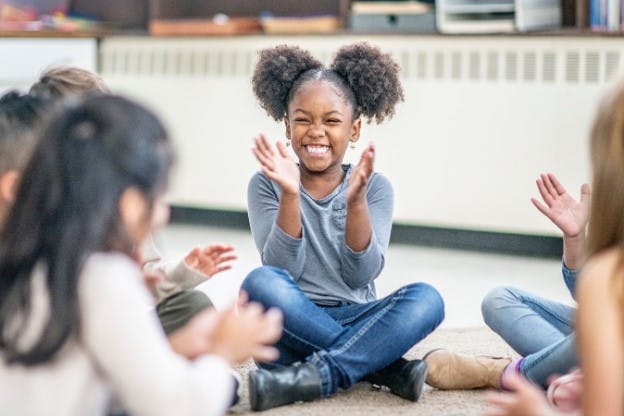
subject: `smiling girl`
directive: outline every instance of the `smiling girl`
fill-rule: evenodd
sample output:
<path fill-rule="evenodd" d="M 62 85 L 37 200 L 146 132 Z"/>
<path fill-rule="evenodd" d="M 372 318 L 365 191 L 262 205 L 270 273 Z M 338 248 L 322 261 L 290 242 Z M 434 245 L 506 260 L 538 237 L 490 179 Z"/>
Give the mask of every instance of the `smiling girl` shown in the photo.
<path fill-rule="evenodd" d="M 251 178 L 248 190 L 248 211 L 253 236 L 264 266 L 253 271 L 242 284 L 251 299 L 269 307 L 279 307 L 285 314 L 285 329 L 278 346 L 281 355 L 277 361 L 250 374 L 250 394 L 252 409 L 262 410 L 297 401 L 306 401 L 334 394 L 339 388 L 346 389 L 362 379 L 389 387 L 392 393 L 415 402 L 421 394 L 426 370 L 425 362 L 403 360 L 402 355 L 439 325 L 444 315 L 443 301 L 435 288 L 423 283 L 410 284 L 381 299 L 377 299 L 374 281 L 383 269 L 392 226 L 393 192 L 389 179 L 374 171 L 375 147 L 371 144 L 365 148 L 357 166 L 342 164 L 347 149 L 358 141 L 363 116 L 378 123 L 393 115 L 396 104 L 403 99 L 397 64 L 379 49 L 360 43 L 341 48 L 330 67 L 326 68 L 308 52 L 296 47 L 280 46 L 262 51 L 253 76 L 253 89 L 263 108 L 277 121 L 284 120 L 287 143 L 278 142 L 275 148 L 262 133 L 255 140 L 253 151 L 263 170 Z M 298 159 L 297 164 L 287 154 L 286 146 L 291 146 Z"/>

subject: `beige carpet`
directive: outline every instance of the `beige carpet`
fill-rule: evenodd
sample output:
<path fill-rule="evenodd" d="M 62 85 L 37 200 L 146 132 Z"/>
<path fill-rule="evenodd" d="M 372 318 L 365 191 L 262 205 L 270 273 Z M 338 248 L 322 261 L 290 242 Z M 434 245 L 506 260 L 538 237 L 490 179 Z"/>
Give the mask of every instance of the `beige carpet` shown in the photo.
<path fill-rule="evenodd" d="M 368 382 L 359 384 L 330 398 L 309 403 L 300 403 L 269 410 L 262 414 L 290 416 L 299 415 L 307 416 L 317 415 L 321 416 L 340 415 L 407 415 L 430 416 L 459 416 L 480 415 L 485 407 L 482 398 L 483 391 L 439 391 L 427 386 L 419 401 L 415 403 L 403 400 L 385 391 L 375 391 Z M 406 354 L 406 358 L 420 358 L 428 351 L 434 348 L 444 347 L 459 352 L 482 355 L 507 356 L 515 356 L 514 352 L 495 334 L 486 327 L 480 328 L 454 329 L 442 329 L 433 333 Z M 239 368 L 244 380 L 242 400 L 231 412 L 238 414 L 251 414 L 248 400 L 246 375 L 253 364 Z"/>

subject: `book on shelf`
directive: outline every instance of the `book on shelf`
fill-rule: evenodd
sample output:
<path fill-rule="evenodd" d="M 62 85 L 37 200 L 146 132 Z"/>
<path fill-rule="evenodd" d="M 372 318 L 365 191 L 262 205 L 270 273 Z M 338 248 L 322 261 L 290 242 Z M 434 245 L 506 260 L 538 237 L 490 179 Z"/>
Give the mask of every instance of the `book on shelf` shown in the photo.
<path fill-rule="evenodd" d="M 622 31 L 624 24 L 624 0 L 588 0 L 589 16 L 589 26 L 592 31 L 609 32 L 617 32 Z"/>

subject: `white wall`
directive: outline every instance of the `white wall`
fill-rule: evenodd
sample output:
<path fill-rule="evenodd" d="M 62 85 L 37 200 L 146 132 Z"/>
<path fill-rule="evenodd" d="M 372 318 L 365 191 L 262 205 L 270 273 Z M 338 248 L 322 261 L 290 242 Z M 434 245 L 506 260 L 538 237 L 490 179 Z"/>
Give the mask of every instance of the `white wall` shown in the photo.
<path fill-rule="evenodd" d="M 618 72 L 623 43 L 618 38 L 576 37 L 447 37 L 443 36 L 313 37 L 292 38 L 248 37 L 197 39 L 112 38 L 102 41 L 101 68 L 106 81 L 117 90 L 143 100 L 157 110 L 170 125 L 180 156 L 171 194 L 172 202 L 182 205 L 228 209 L 245 209 L 246 180 L 258 168 L 249 151 L 253 136 L 261 130 L 274 139 L 283 139 L 283 127 L 270 120 L 262 111 L 251 93 L 250 76 L 257 49 L 279 43 L 294 43 L 310 49 L 327 60 L 339 45 L 365 39 L 394 54 L 402 66 L 406 99 L 394 119 L 380 126 L 364 126 L 362 142 L 374 140 L 378 146 L 377 169 L 390 177 L 396 189 L 396 221 L 404 223 L 540 234 L 557 234 L 555 229 L 534 210 L 528 198 L 538 195 L 533 182 L 540 172 L 553 171 L 576 193 L 580 183 L 588 179 L 587 133 L 599 98 Z"/>
<path fill-rule="evenodd" d="M 81 39 L 61 38 L 48 39 L 44 38 L 0 38 L 0 93 L 5 90 L 13 88 L 26 89 L 31 85 L 46 68 L 56 65 L 63 65 L 76 66 L 90 70 L 97 70 L 97 40 L 86 38 Z"/>

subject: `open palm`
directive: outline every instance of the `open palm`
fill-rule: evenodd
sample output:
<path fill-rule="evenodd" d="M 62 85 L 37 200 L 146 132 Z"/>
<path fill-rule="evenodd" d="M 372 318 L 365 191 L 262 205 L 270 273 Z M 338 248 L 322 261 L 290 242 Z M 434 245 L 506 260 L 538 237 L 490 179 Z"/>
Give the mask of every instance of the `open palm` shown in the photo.
<path fill-rule="evenodd" d="M 202 248 L 198 247 L 189 252 L 185 258 L 186 264 L 191 268 L 201 273 L 207 277 L 211 277 L 216 274 L 232 268 L 231 262 L 237 259 L 233 246 L 221 244 L 214 244 Z"/>
<path fill-rule="evenodd" d="M 360 160 L 356 167 L 353 170 L 350 176 L 347 191 L 347 201 L 349 204 L 357 202 L 365 201 L 366 187 L 368 181 L 371 176 L 374 169 L 375 148 L 372 142 L 363 152 Z"/>
<path fill-rule="evenodd" d="M 276 182 L 285 193 L 298 194 L 299 190 L 300 174 L 299 169 L 297 165 L 288 154 L 285 145 L 281 142 L 277 141 L 277 148 L 274 148 L 262 133 L 255 140 L 255 145 L 252 150 L 256 158 L 261 164 L 263 173 L 270 179 Z"/>
<path fill-rule="evenodd" d="M 588 184 L 582 184 L 581 189 L 580 200 L 578 201 L 573 198 L 559 182 L 553 174 L 542 174 L 536 181 L 537 186 L 544 202 L 542 202 L 535 198 L 530 198 L 535 207 L 554 223 L 566 236 L 574 237 L 584 231 L 587 222 L 589 210 L 590 189 Z"/>

